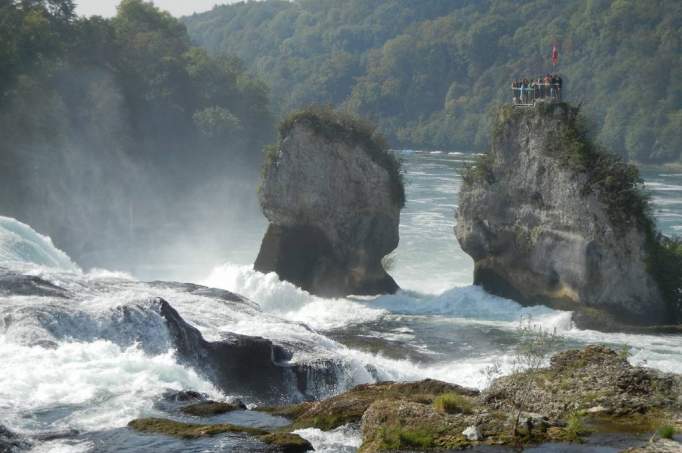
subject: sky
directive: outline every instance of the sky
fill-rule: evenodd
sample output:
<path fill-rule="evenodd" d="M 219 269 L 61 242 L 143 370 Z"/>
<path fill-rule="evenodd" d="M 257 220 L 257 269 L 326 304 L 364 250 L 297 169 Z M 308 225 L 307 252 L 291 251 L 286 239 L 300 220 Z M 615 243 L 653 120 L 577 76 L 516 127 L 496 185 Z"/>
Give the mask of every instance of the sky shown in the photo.
<path fill-rule="evenodd" d="M 176 17 L 209 10 L 216 4 L 233 3 L 238 0 L 153 0 L 154 4 L 161 9 L 168 11 Z M 115 15 L 116 7 L 121 0 L 75 0 L 77 7 L 76 11 L 80 15 L 90 16 L 91 15 L 99 15 L 107 17 Z"/>

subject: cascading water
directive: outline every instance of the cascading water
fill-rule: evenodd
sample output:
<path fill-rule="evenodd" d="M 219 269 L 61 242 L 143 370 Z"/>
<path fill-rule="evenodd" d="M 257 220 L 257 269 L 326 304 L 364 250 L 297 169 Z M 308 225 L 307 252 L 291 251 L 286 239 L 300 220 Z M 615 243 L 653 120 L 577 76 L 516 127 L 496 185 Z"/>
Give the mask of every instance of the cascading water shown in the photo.
<path fill-rule="evenodd" d="M 632 349 L 631 361 L 668 371 L 682 372 L 682 336 L 615 334 L 574 329 L 570 313 L 539 307 L 523 307 L 513 301 L 492 296 L 472 285 L 472 262 L 459 248 L 452 231 L 459 184 L 458 170 L 469 158 L 461 153 L 404 153 L 407 176 L 408 204 L 401 217 L 401 241 L 390 271 L 404 290 L 395 295 L 373 298 L 319 299 L 276 277 L 252 271 L 251 263 L 259 247 L 254 235 L 243 242 L 240 259 L 218 266 L 198 284 L 230 291 L 249 299 L 195 285 L 168 283 L 143 283 L 126 274 L 104 271 L 84 272 L 46 238 L 14 219 L 0 218 L 0 423 L 25 437 L 36 451 L 216 451 L 237 448 L 258 451 L 263 445 L 237 434 L 189 442 L 136 434 L 124 427 L 133 417 L 169 415 L 163 395 L 170 391 L 195 390 L 215 399 L 243 398 L 247 403 L 259 402 L 259 396 L 238 385 L 228 386 L 218 378 L 219 371 L 206 369 L 200 361 L 245 336 L 265 338 L 257 346 L 273 353 L 272 373 L 282 368 L 282 400 L 325 396 L 356 384 L 381 380 L 415 380 L 429 377 L 474 387 L 484 386 L 483 369 L 496 359 L 508 367 L 520 319 L 527 317 L 562 337 L 561 349 L 596 342 Z M 648 172 L 644 175 L 656 206 L 656 218 L 664 232 L 680 232 L 682 220 L 682 174 Z M 320 451 L 354 451 L 360 443 L 359 433 L 349 426 L 326 433 L 316 430 L 299 431 Z M 287 422 L 250 411 L 240 411 L 211 421 L 273 427 Z M 178 329 L 192 341 L 178 342 Z M 192 346 L 204 351 L 193 355 Z"/>

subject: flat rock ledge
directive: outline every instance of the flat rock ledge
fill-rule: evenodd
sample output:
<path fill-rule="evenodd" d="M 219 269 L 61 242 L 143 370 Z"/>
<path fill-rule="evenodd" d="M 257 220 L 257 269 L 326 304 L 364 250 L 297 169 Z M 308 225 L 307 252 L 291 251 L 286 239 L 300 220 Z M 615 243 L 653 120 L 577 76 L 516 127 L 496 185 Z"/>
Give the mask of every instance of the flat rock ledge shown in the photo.
<path fill-rule="evenodd" d="M 360 424 L 363 441 L 360 452 L 460 449 L 480 445 L 502 445 L 514 447 L 552 442 L 580 442 L 594 433 L 614 433 L 645 434 L 649 437 L 664 425 L 670 425 L 679 432 L 682 428 L 682 376 L 630 365 L 623 355 L 602 346 L 590 346 L 584 349 L 558 353 L 551 360 L 550 366 L 531 374 L 521 373 L 496 379 L 487 390 L 482 392 L 432 380 L 408 383 L 384 383 L 363 385 L 326 400 L 295 405 L 256 409 L 291 418 L 294 428 L 314 427 L 327 431 L 349 423 Z M 530 396 L 519 414 L 519 424 L 515 424 L 516 408 L 512 398 L 521 382 Z M 657 445 L 680 447 L 674 440 L 661 440 Z M 633 440 L 633 448 L 654 448 L 649 445 L 642 447 Z M 660 451 L 650 449 L 633 451 Z"/>
<path fill-rule="evenodd" d="M 301 453 L 314 450 L 310 443 L 296 434 L 284 432 L 270 432 L 266 430 L 229 424 L 190 424 L 162 418 L 144 418 L 132 420 L 127 427 L 139 432 L 151 434 L 159 434 L 177 437 L 185 439 L 194 439 L 213 436 L 228 433 L 241 433 L 253 437 L 270 446 L 270 450 L 283 453 Z"/>

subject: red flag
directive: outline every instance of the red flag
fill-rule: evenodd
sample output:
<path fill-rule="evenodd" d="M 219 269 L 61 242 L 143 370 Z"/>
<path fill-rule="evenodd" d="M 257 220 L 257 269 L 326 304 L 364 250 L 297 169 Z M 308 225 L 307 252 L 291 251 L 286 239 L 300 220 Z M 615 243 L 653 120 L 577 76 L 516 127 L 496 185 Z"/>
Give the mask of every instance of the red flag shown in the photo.
<path fill-rule="evenodd" d="M 552 51 L 552 62 L 553 66 L 556 66 L 558 62 L 558 51 L 556 45 L 554 45 Z"/>

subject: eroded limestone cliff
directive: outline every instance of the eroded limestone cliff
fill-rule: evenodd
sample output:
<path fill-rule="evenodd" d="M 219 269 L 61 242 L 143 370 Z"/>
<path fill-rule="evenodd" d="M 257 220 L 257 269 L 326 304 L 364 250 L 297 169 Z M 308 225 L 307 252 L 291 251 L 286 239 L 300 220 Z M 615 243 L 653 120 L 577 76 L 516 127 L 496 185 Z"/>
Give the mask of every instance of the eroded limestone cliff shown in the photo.
<path fill-rule="evenodd" d="M 528 304 L 544 304 L 576 310 L 575 321 L 596 328 L 610 328 L 601 320 L 613 319 L 631 324 L 672 323 L 671 310 L 651 269 L 651 250 L 656 241 L 655 229 L 649 215 L 647 202 L 640 192 L 641 183 L 636 169 L 592 145 L 580 126 L 577 110 L 564 103 L 525 108 L 503 107 L 498 110 L 493 127 L 493 143 L 490 152 L 481 158 L 465 173 L 456 218 L 455 234 L 462 247 L 475 261 L 475 282 L 491 292 Z"/>
<path fill-rule="evenodd" d="M 280 141 L 276 149 L 270 151 L 264 170 L 259 196 L 264 214 L 270 222 L 254 267 L 261 272 L 276 272 L 282 280 L 289 281 L 314 294 L 331 297 L 359 294 L 393 293 L 399 288 L 382 266 L 381 259 L 397 247 L 400 210 L 404 203 L 404 191 L 397 162 L 371 130 L 352 118 L 325 110 L 299 112 L 283 123 L 280 129 Z"/>

